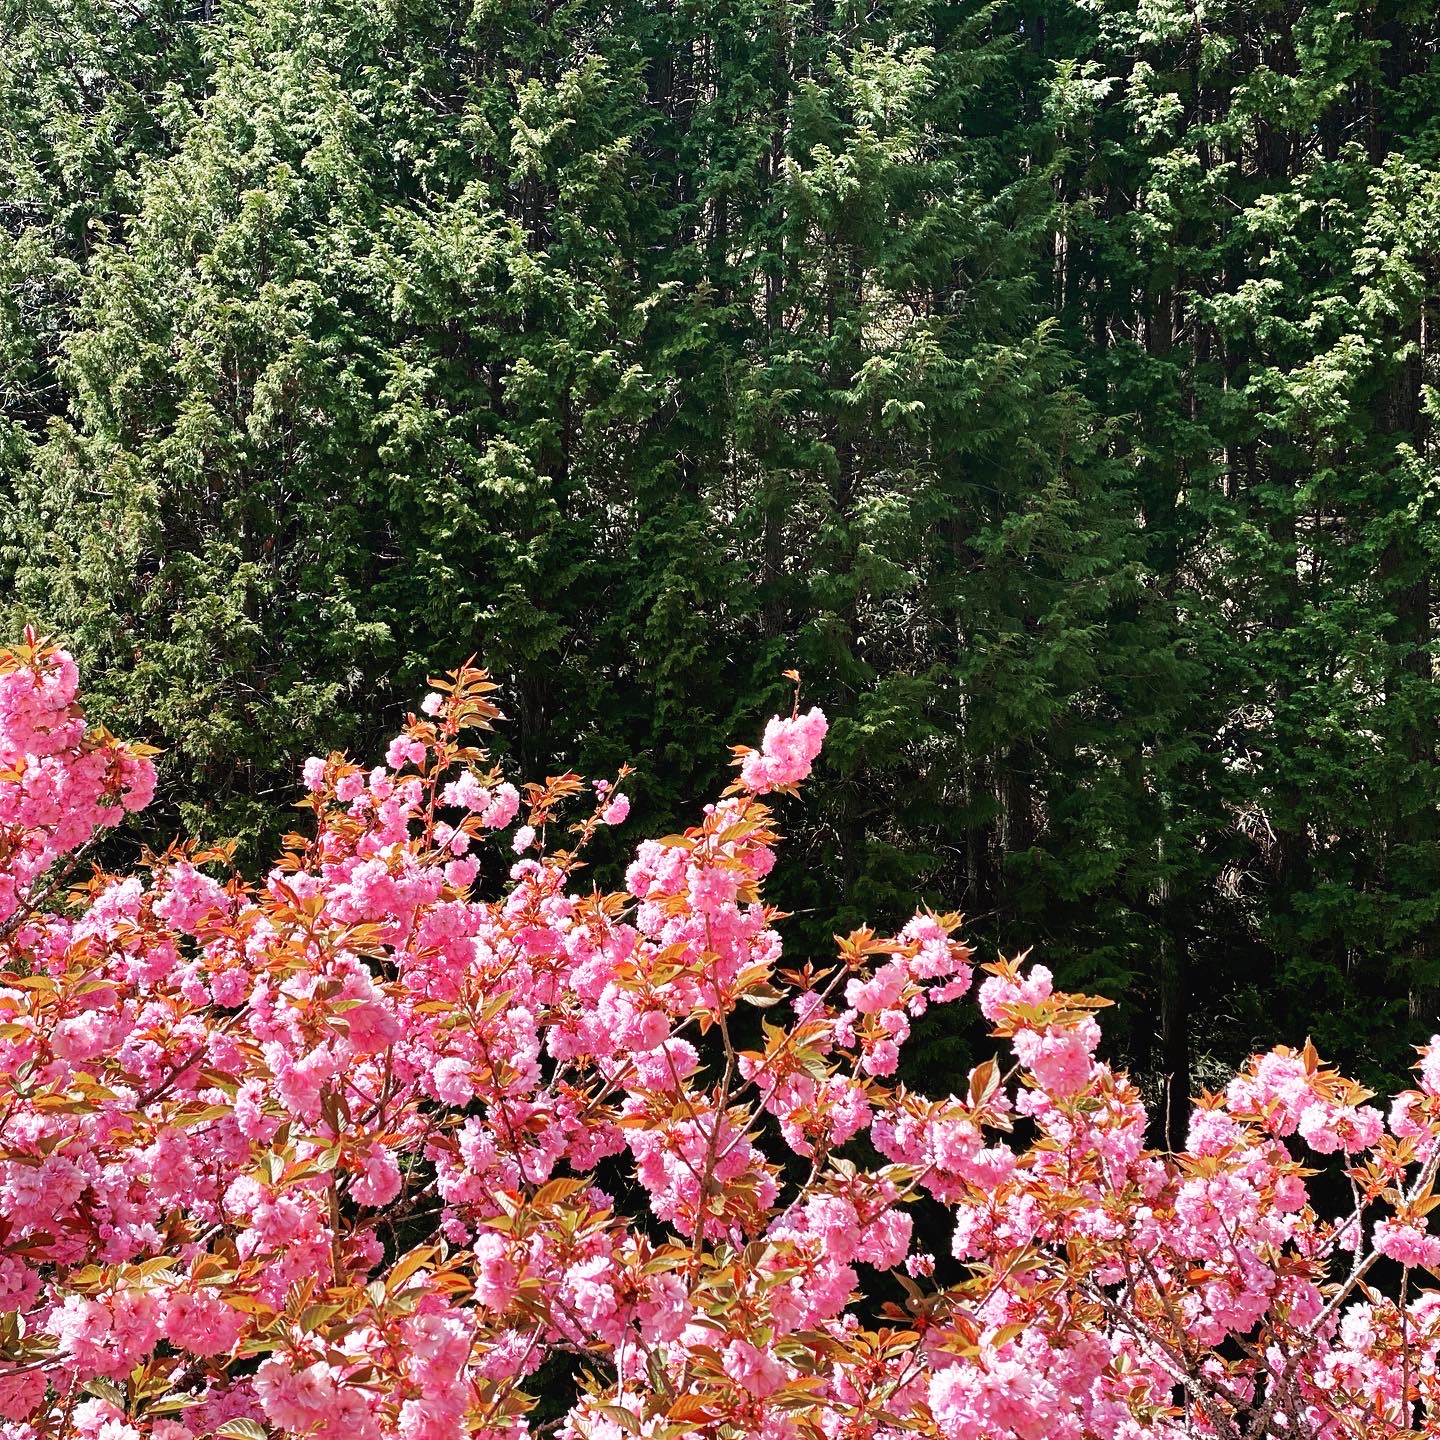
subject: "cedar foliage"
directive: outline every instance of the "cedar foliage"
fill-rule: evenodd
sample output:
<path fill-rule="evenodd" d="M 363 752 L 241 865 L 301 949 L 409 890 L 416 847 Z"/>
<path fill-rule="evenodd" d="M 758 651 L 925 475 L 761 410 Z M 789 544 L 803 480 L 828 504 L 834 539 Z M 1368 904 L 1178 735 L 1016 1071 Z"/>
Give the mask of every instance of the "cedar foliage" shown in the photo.
<path fill-rule="evenodd" d="M 7 513 L 0 568 L 15 614 L 65 637 L 99 683 L 91 701 L 113 728 L 170 744 L 154 839 L 182 825 L 264 854 L 271 803 L 308 752 L 374 747 L 426 674 L 480 652 L 507 687 L 511 742 L 528 771 L 638 765 L 637 819 L 660 829 L 711 783 L 724 739 L 788 700 L 787 665 L 834 718 L 827 763 L 795 828 L 797 935 L 842 892 L 860 915 L 898 922 L 919 897 L 962 897 L 974 935 L 1000 950 L 1036 942 L 1067 983 L 1126 996 L 1126 1059 L 1178 1098 L 1264 1033 L 1289 1033 L 1374 1074 L 1396 1071 L 1431 1029 L 1439 988 L 1435 645 L 1437 492 L 1433 438 L 1440 188 L 1436 16 L 1420 1 L 918 0 L 873 5 L 791 0 L 436 4 L 431 0 L 0 0 L 0 477 Z M 972 1046 L 934 1027 L 923 1063 L 962 1067 Z"/>

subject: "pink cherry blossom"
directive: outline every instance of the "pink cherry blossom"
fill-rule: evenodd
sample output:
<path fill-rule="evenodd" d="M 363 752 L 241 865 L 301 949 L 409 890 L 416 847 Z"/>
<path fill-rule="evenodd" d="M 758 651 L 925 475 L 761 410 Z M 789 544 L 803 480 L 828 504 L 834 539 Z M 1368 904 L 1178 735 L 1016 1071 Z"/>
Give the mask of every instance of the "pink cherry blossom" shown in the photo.
<path fill-rule="evenodd" d="M 752 1436 L 759 1440 L 1092 1440 L 1369 1440 L 1440 1431 L 1440 1241 L 1428 1229 L 1440 1159 L 1440 1038 L 1422 1055 L 1416 1087 L 1380 1104 L 1305 1048 L 1274 1047 L 1195 1105 L 1183 1152 L 1151 1150 L 1140 1092 L 1107 1061 L 1099 999 L 1060 992 L 1045 967 L 1002 958 L 982 967 L 976 1002 L 993 1033 L 958 1094 L 931 1095 L 895 1081 L 915 1017 L 970 993 L 975 974 L 958 916 L 917 913 L 893 936 L 862 928 L 840 938 L 833 965 L 785 958 L 783 919 L 764 900 L 779 838 L 764 797 L 808 776 L 827 729 L 820 711 L 771 721 L 731 787 L 680 834 L 638 843 L 621 893 L 603 894 L 582 857 L 598 825 L 623 822 L 629 803 L 615 784 L 564 776 L 524 789 L 527 818 L 496 865 L 522 792 L 464 731 L 499 718 L 484 672 L 465 667 L 431 692 L 376 766 L 313 756 L 301 770 L 308 831 L 257 881 L 235 873 L 228 851 L 181 842 L 128 876 L 99 876 L 72 902 L 63 881 L 70 858 L 154 789 L 150 756 L 85 725 L 72 660 L 30 638 L 0 658 L 0 1440 L 243 1440 L 255 1424 L 274 1440 L 528 1440 L 555 1354 L 577 1375 L 552 1432 L 563 1440 Z M 569 848 L 546 854 L 539 827 Z M 563 812 L 593 792 L 589 816 Z"/>
<path fill-rule="evenodd" d="M 777 788 L 795 784 L 807 777 L 823 743 L 828 727 L 827 719 L 821 709 L 813 708 L 806 713 L 789 719 L 773 718 L 767 726 L 761 749 L 745 754 L 741 767 L 741 778 L 744 785 L 755 794 L 763 794 Z"/>

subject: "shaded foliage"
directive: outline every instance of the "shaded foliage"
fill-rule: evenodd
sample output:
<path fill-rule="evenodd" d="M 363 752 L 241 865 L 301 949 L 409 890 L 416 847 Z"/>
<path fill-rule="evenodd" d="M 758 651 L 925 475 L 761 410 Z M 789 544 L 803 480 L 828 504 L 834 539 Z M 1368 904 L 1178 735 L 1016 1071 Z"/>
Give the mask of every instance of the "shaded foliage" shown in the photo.
<path fill-rule="evenodd" d="M 831 920 L 898 922 L 919 897 L 963 902 L 972 934 L 1003 950 L 1036 942 L 1068 982 L 1122 995 L 1125 1058 L 1178 1097 L 1264 1034 L 1304 1035 L 1369 1072 L 1394 1071 L 1429 1030 L 1436 992 L 1433 378 L 1437 235 L 1435 19 L 1420 3 L 1159 3 L 762 3 L 439 7 L 427 0 L 235 0 L 209 12 L 5 0 L 0 271 L 3 484 L 15 519 L 1 559 L 18 615 L 66 636 L 96 678 L 95 704 L 116 728 L 168 743 L 155 835 L 184 825 L 267 852 L 272 801 L 307 752 L 373 746 L 427 673 L 479 652 L 507 684 L 510 743 L 529 771 L 637 764 L 639 818 L 660 829 L 712 783 L 725 739 L 785 702 L 787 665 L 834 718 L 827 764 L 796 827 L 795 943 L 826 950 Z M 933 1026 L 920 1065 L 961 1065 L 973 1046 Z M 55 42 L 62 27 L 84 36 L 80 67 Z"/>

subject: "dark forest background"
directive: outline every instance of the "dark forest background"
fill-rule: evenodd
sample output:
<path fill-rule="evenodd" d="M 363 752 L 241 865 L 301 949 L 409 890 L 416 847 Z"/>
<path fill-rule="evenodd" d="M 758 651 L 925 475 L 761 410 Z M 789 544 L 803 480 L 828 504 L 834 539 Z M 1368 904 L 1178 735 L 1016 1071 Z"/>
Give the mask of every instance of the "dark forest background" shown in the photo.
<path fill-rule="evenodd" d="M 1120 1000 L 1114 1045 L 1154 1092 L 1198 1090 L 1257 1042 L 1304 1041 L 1378 1079 L 1399 1073 L 1440 1020 L 1436 634 L 1440 496 L 1434 436 L 1440 303 L 1440 21 L 1430 0 L 876 0 L 0 0 L 0 576 L 11 629 L 30 619 L 73 645 L 110 727 L 169 747 L 150 834 L 236 835 L 254 864 L 285 827 L 302 757 L 332 747 L 373 751 L 435 672 L 479 651 L 505 685 L 510 719 L 499 744 L 528 773 L 637 764 L 635 830 L 681 823 L 724 775 L 728 749 L 789 703 L 792 664 L 834 725 L 818 780 L 781 812 L 790 850 L 772 891 L 800 953 L 862 918 L 895 925 L 921 900 L 964 911 L 983 950 L 1034 948 L 1066 981 Z M 922 1066 L 962 1073 L 974 1039 L 931 1024 Z"/>

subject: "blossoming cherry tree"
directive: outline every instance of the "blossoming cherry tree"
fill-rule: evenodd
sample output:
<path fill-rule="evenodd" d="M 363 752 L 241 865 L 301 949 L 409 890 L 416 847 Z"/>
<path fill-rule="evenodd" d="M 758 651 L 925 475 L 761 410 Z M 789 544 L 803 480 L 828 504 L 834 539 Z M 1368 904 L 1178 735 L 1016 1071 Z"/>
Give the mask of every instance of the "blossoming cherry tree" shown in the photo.
<path fill-rule="evenodd" d="M 640 842 L 618 894 L 588 883 L 582 857 L 600 829 L 626 821 L 625 775 L 588 787 L 571 774 L 516 788 L 474 738 L 499 718 L 488 679 L 467 667 L 436 686 L 372 770 L 334 754 L 305 763 L 305 823 L 258 884 L 235 873 L 227 850 L 178 843 L 124 876 L 83 869 L 89 846 L 152 793 L 151 754 L 84 724 L 70 658 L 31 637 L 0 659 L 0 1428 L 7 1440 L 267 1440 L 511 1440 L 523 1436 L 802 1440 L 1137 1440 L 1141 1437 L 1376 1437 L 1438 1430 L 1435 1175 L 1440 1159 L 1440 1042 L 1386 1115 L 1309 1050 L 1274 1049 L 1197 1104 L 1183 1153 L 1148 1150 L 1146 1112 L 1132 1083 L 1098 1059 L 1100 1000 L 1056 991 L 1046 969 L 1001 960 L 976 977 L 955 916 L 920 913 L 892 936 L 863 929 L 839 939 L 833 961 L 787 965 L 763 884 L 776 859 L 773 799 L 806 779 L 827 731 L 819 710 L 771 720 L 760 748 L 739 750 L 737 779 L 684 833 Z M 976 1064 L 961 1095 L 923 1096 L 895 1079 L 914 1017 L 972 994 L 1009 1055 Z M 913 1220 L 942 1215 L 948 1254 L 927 1253 Z M 1325 1167 L 1349 1199 L 1339 1210 L 1310 1188 Z"/>

